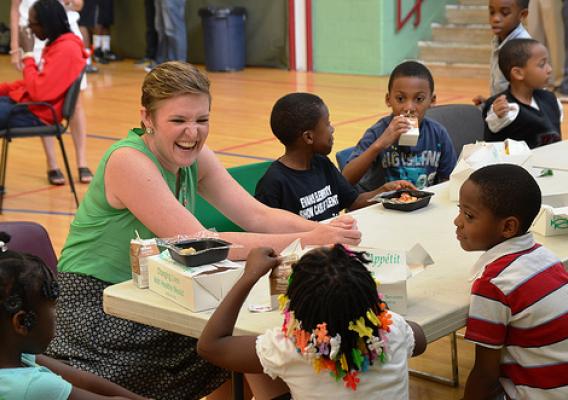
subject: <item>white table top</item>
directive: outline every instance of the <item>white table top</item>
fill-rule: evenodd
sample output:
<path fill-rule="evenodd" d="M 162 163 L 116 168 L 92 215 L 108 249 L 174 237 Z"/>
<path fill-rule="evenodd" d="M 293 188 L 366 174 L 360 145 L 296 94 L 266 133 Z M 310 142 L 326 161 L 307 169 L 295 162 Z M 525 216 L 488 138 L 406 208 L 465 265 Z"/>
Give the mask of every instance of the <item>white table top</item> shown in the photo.
<path fill-rule="evenodd" d="M 479 258 L 480 252 L 470 253 L 463 251 L 455 237 L 454 219 L 458 213 L 457 204 L 449 200 L 448 183 L 429 188 L 436 193 L 428 207 L 408 213 L 385 209 L 378 204 L 351 213 L 357 220 L 363 235 L 361 246 L 407 250 L 419 242 L 433 258 L 435 264 L 408 281 L 408 311 L 405 317 L 419 323 L 424 329 L 428 342 L 433 341 L 465 326 L 469 302 L 470 284 L 469 279 L 469 267 Z M 109 314 L 194 337 L 199 337 L 211 312 L 194 313 L 148 290 L 138 289 L 130 281 L 108 287 L 104 292 L 104 310 Z M 235 329 L 236 334 L 260 334 L 269 328 L 281 325 L 281 317 L 278 312 L 257 313 L 241 310 Z M 556 171 L 553 177 L 537 178 L 544 195 L 562 191 L 568 192 L 568 171 Z M 563 260 L 568 260 L 568 236 L 545 237 L 535 234 L 535 239 L 546 246 Z"/>
<path fill-rule="evenodd" d="M 563 141 L 533 149 L 533 165 L 537 167 L 555 169 L 568 171 L 568 140 Z"/>

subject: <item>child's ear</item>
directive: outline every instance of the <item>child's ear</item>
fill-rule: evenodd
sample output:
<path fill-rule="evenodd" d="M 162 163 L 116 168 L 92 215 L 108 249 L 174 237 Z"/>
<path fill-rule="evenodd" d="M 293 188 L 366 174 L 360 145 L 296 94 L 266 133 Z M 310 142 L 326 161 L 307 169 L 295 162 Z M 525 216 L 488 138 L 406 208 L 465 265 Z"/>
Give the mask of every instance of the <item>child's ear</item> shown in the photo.
<path fill-rule="evenodd" d="M 386 105 L 390 108 L 391 106 L 389 93 L 387 92 L 385 96 L 385 101 Z"/>
<path fill-rule="evenodd" d="M 520 14 L 520 18 L 523 23 L 525 23 L 527 21 L 528 13 L 528 8 L 525 8 L 521 10 Z"/>
<path fill-rule="evenodd" d="M 514 216 L 511 216 L 504 219 L 502 227 L 502 235 L 507 239 L 511 238 L 515 236 L 519 233 L 520 227 L 520 222 L 518 218 Z"/>
<path fill-rule="evenodd" d="M 303 139 L 305 143 L 310 145 L 313 144 L 313 131 L 311 130 L 307 130 L 302 133 L 302 139 Z"/>
<path fill-rule="evenodd" d="M 516 66 L 518 67 L 513 67 L 511 70 L 511 78 L 513 78 L 518 81 L 522 81 L 524 78 L 524 72 L 523 68 Z"/>
<path fill-rule="evenodd" d="M 431 97 L 430 106 L 435 105 L 437 100 L 436 94 L 433 93 Z"/>
<path fill-rule="evenodd" d="M 21 310 L 17 312 L 10 318 L 10 322 L 14 331 L 19 335 L 26 336 L 29 334 L 29 330 L 28 326 L 24 322 L 27 312 L 22 310 Z"/>

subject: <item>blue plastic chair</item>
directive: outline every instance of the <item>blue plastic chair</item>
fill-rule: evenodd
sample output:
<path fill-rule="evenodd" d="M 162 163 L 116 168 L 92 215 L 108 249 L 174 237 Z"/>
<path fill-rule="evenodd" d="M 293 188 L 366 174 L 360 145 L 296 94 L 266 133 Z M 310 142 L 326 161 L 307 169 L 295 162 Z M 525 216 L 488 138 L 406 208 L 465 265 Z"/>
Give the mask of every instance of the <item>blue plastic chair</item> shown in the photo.
<path fill-rule="evenodd" d="M 205 228 L 209 229 L 213 228 L 219 232 L 243 232 L 242 228 L 235 224 L 199 195 L 197 195 L 196 201 L 195 216 Z M 272 163 L 272 161 L 261 162 L 229 168 L 227 170 L 232 177 L 249 193 L 254 195 L 257 183 Z"/>
<path fill-rule="evenodd" d="M 337 152 L 336 154 L 336 158 L 338 165 L 340 171 L 342 171 L 346 164 L 355 147 L 356 146 L 352 146 L 347 148 L 346 148 Z"/>

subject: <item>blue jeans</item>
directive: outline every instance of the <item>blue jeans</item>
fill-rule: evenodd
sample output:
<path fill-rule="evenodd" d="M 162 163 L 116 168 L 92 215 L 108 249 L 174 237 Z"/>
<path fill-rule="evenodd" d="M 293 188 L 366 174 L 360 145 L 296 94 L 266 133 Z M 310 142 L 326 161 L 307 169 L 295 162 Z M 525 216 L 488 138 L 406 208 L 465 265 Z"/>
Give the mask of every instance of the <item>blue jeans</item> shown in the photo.
<path fill-rule="evenodd" d="M 31 127 L 45 125 L 26 107 L 22 107 L 17 109 L 15 113 L 13 113 L 10 119 L 10 127 Z M 8 115 L 17 103 L 15 102 L 7 96 L 0 96 L 0 129 L 2 130 L 8 128 Z"/>
<path fill-rule="evenodd" d="M 172 60 L 183 61 L 187 61 L 187 34 L 185 18 L 185 6 L 186 0 L 155 0 L 155 27 L 158 34 L 158 46 L 156 60 L 159 63 Z"/>

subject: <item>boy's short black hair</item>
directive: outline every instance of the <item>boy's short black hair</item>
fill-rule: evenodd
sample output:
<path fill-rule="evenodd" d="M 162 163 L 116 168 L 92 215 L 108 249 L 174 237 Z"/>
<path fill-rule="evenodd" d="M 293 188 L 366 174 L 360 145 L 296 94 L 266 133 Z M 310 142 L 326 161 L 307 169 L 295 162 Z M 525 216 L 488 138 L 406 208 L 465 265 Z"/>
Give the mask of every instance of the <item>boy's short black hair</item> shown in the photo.
<path fill-rule="evenodd" d="M 423 64 L 419 62 L 415 61 L 405 61 L 394 68 L 390 75 L 388 83 L 388 91 L 391 91 L 394 80 L 399 77 L 416 77 L 424 79 L 429 82 L 430 90 L 430 94 L 434 94 L 434 81 L 431 73 L 427 67 Z"/>
<path fill-rule="evenodd" d="M 500 70 L 509 82 L 511 79 L 511 68 L 518 67 L 524 68 L 532 55 L 532 48 L 536 45 L 541 43 L 535 39 L 525 38 L 520 39 L 514 39 L 507 41 L 499 51 L 498 56 L 498 62 Z"/>
<path fill-rule="evenodd" d="M 516 0 L 517 5 L 519 6 L 521 10 L 523 9 L 527 9 L 529 5 L 529 0 Z"/>
<path fill-rule="evenodd" d="M 476 184 L 479 188 L 481 201 L 496 217 L 504 218 L 513 216 L 519 219 L 520 223 L 520 234 L 527 232 L 540 209 L 541 205 L 541 192 L 537 183 L 530 173 L 520 166 L 511 164 L 498 164 L 481 168 L 477 170 L 470 175 L 469 180 Z"/>
<path fill-rule="evenodd" d="M 270 123 L 272 131 L 281 143 L 286 146 L 292 145 L 305 131 L 314 129 L 322 116 L 322 109 L 325 105 L 322 99 L 314 94 L 297 92 L 288 94 L 279 99 L 273 107 L 271 114 Z"/>

